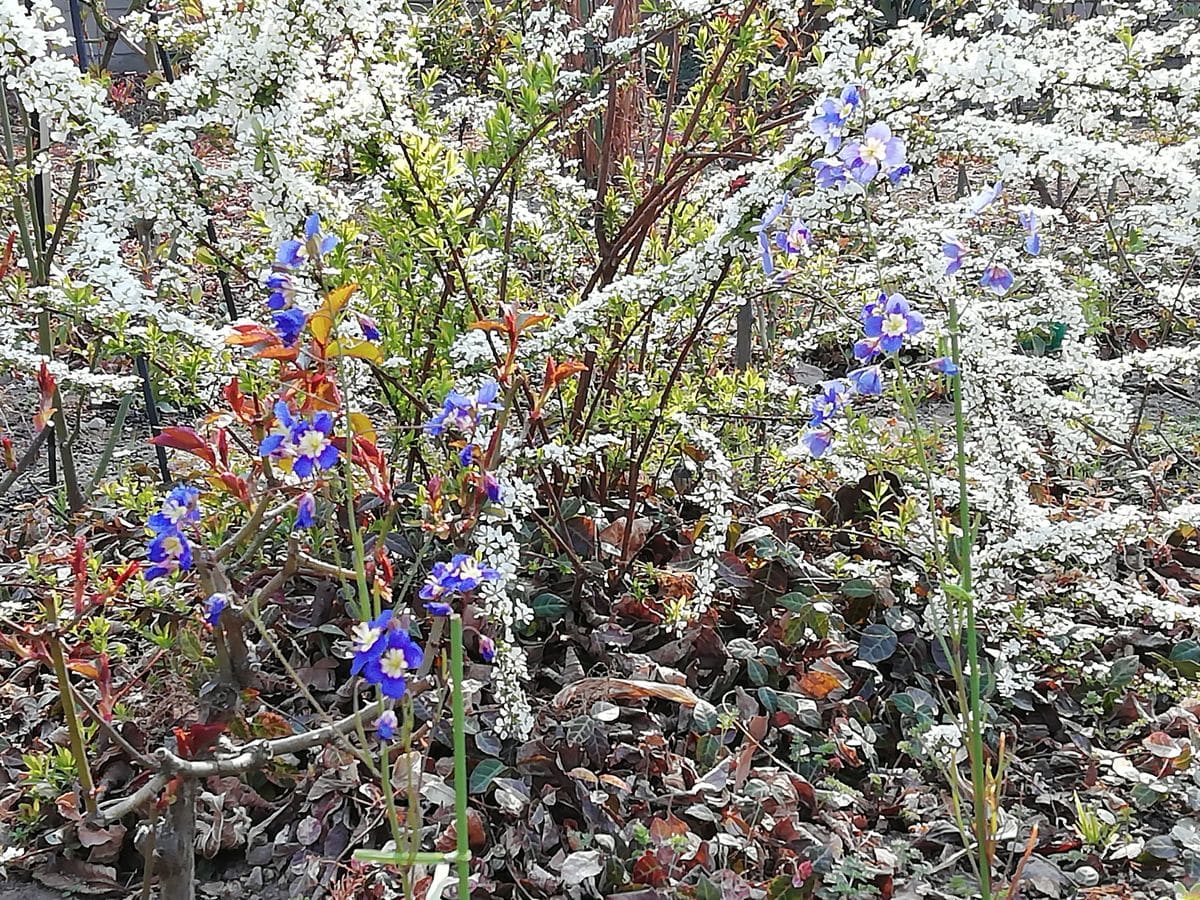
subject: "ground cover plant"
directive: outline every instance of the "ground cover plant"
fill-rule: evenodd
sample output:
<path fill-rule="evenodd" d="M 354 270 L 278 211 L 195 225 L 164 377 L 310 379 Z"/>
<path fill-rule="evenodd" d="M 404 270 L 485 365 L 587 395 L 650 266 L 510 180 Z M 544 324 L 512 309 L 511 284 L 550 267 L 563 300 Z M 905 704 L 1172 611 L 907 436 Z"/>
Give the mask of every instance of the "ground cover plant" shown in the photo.
<path fill-rule="evenodd" d="M 1200 781 L 1191 759 L 1200 734 L 1200 547 L 1197 289 L 1200 242 L 1200 26 L 1189 4 L 663 2 L 554 5 L 271 0 L 102 7 L 0 0 L 0 263 L 3 471 L 0 475 L 0 872 L 53 891 L 147 897 L 770 897 L 1185 897 L 1200 876 Z M 107 64 L 117 37 L 146 55 L 148 75 L 113 75 Z"/>

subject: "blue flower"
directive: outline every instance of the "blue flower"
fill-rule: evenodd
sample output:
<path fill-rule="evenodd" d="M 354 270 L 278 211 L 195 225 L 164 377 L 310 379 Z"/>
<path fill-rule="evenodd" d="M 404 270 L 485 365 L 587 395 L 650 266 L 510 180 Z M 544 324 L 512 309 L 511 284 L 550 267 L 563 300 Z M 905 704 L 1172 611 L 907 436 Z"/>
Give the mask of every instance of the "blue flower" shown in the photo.
<path fill-rule="evenodd" d="M 218 623 L 221 615 L 228 606 L 229 602 L 227 596 L 222 593 L 214 593 L 207 598 L 203 604 L 203 617 L 205 622 L 209 625 L 215 627 Z"/>
<path fill-rule="evenodd" d="M 952 376 L 958 374 L 960 370 L 958 366 L 948 357 L 939 357 L 927 363 L 934 371 L 947 376 Z"/>
<path fill-rule="evenodd" d="M 824 381 L 820 386 L 820 391 L 813 401 L 811 407 L 812 417 L 810 421 L 810 427 L 816 428 L 835 418 L 845 405 L 846 397 L 849 389 L 847 383 L 841 380 Z"/>
<path fill-rule="evenodd" d="M 943 236 L 942 253 L 947 260 L 945 274 L 952 275 L 960 269 L 968 252 L 968 247 L 955 237 L 950 235 Z"/>
<path fill-rule="evenodd" d="M 320 229 L 321 223 L 319 214 L 314 212 L 307 217 L 305 225 L 305 235 L 307 244 L 317 257 L 324 256 L 337 246 L 339 239 L 336 235 L 330 235 L 322 236 Z"/>
<path fill-rule="evenodd" d="M 340 451 L 332 443 L 333 418 L 329 412 L 318 412 L 311 423 L 302 420 L 293 427 L 291 434 L 291 440 L 294 447 L 295 459 L 292 472 L 303 478 L 310 476 L 314 470 L 327 470 L 337 463 Z"/>
<path fill-rule="evenodd" d="M 499 579 L 499 573 L 496 569 L 481 565 L 474 556 L 467 554 L 457 554 L 448 562 L 438 562 L 433 565 L 430 575 L 419 592 L 420 599 L 427 601 L 440 601 L 443 596 L 455 593 L 465 594 L 476 589 L 484 582 Z"/>
<path fill-rule="evenodd" d="M 297 502 L 297 514 L 295 524 L 296 529 L 302 529 L 309 528 L 314 524 L 316 507 L 314 495 L 310 492 L 305 492 L 299 498 Z"/>
<path fill-rule="evenodd" d="M 277 401 L 273 409 L 276 424 L 272 431 L 260 444 L 258 451 L 260 456 L 269 456 L 277 459 L 287 455 L 290 450 L 291 433 L 300 421 L 293 416 L 287 404 L 282 401 Z"/>
<path fill-rule="evenodd" d="M 499 503 L 502 495 L 502 489 L 499 481 L 493 473 L 489 472 L 484 472 L 482 476 L 482 486 L 485 494 L 492 503 Z"/>
<path fill-rule="evenodd" d="M 490 663 L 495 659 L 496 648 L 493 639 L 486 635 L 481 635 L 479 639 L 478 649 L 481 657 L 485 662 Z"/>
<path fill-rule="evenodd" d="M 274 329 L 285 346 L 293 346 L 297 341 L 307 322 L 307 315 L 299 308 L 294 307 L 273 312 L 271 316 L 274 324 Z"/>
<path fill-rule="evenodd" d="M 264 283 L 271 291 L 267 301 L 268 307 L 273 310 L 281 310 L 291 305 L 295 292 L 290 278 L 286 272 L 274 271 L 267 276 Z"/>
<path fill-rule="evenodd" d="M 846 85 L 838 99 L 826 98 L 820 105 L 816 114 L 809 124 L 810 130 L 816 135 L 826 140 L 826 152 L 833 153 L 839 146 L 849 120 L 861 104 L 859 89 L 854 85 Z"/>
<path fill-rule="evenodd" d="M 376 721 L 375 725 L 377 733 L 382 740 L 390 741 L 394 736 L 395 732 L 398 727 L 398 720 L 395 712 L 391 709 L 383 711 Z"/>
<path fill-rule="evenodd" d="M 791 196 L 785 192 L 777 202 L 765 211 L 758 224 L 751 227 L 751 232 L 756 234 L 760 252 L 760 259 L 764 274 L 769 275 L 774 274 L 774 266 L 771 254 L 770 229 L 773 224 L 786 208 Z"/>
<path fill-rule="evenodd" d="M 845 188 L 849 181 L 849 174 L 847 169 L 839 160 L 831 158 L 818 159 L 813 165 L 816 172 L 815 181 L 818 188 L 828 190 Z"/>
<path fill-rule="evenodd" d="M 357 314 L 357 320 L 361 331 L 365 339 L 372 342 L 378 342 L 381 337 L 377 321 L 371 317 L 364 314 Z"/>
<path fill-rule="evenodd" d="M 380 687 L 385 696 L 395 699 L 403 697 L 407 689 L 407 671 L 419 668 L 423 660 L 423 654 L 420 648 L 407 633 L 396 628 L 389 628 L 379 642 L 383 644 L 381 652 L 370 656 L 363 667 L 363 674 L 367 681 Z"/>
<path fill-rule="evenodd" d="M 812 236 L 808 227 L 801 219 L 797 218 L 787 232 L 780 232 L 776 234 L 776 243 L 784 252 L 792 256 L 808 252 L 812 242 Z"/>
<path fill-rule="evenodd" d="M 172 529 L 158 532 L 149 545 L 147 556 L 154 565 L 146 570 L 145 578 L 149 580 L 190 569 L 192 565 L 192 548 L 186 536 L 178 530 Z"/>
<path fill-rule="evenodd" d="M 996 181 L 991 187 L 985 188 L 970 198 L 968 202 L 969 216 L 978 216 L 994 202 L 996 201 L 1003 191 L 1004 186 L 1002 181 Z"/>
<path fill-rule="evenodd" d="M 147 524 L 155 533 L 180 529 L 184 524 L 197 522 L 200 518 L 199 499 L 199 490 L 187 485 L 181 485 L 172 489 L 165 499 L 160 511 L 150 516 Z"/>
<path fill-rule="evenodd" d="M 992 264 L 985 268 L 979 283 L 985 289 L 999 296 L 1006 294 L 1014 284 L 1014 277 L 1011 271 L 1001 264 Z"/>
<path fill-rule="evenodd" d="M 834 436 L 833 430 L 827 426 L 816 428 L 811 428 L 805 431 L 801 438 L 801 442 L 814 458 L 820 458 L 826 451 L 831 444 Z"/>
<path fill-rule="evenodd" d="M 866 186 L 873 181 L 880 172 L 888 173 L 899 169 L 905 165 L 905 150 L 903 140 L 893 136 L 888 126 L 884 123 L 875 123 L 865 130 L 862 140 L 849 142 L 842 147 L 839 157 L 848 171 L 851 178 L 860 185 Z"/>
<path fill-rule="evenodd" d="M 882 394 L 882 381 L 881 370 L 878 364 L 850 371 L 847 376 L 851 386 L 858 394 L 865 396 L 877 396 Z"/>
<path fill-rule="evenodd" d="M 431 601 L 437 600 L 445 594 L 452 593 L 457 590 L 457 577 L 452 565 L 442 561 L 434 563 L 427 581 L 420 590 L 418 595 L 422 600 Z"/>
<path fill-rule="evenodd" d="M 496 569 L 482 565 L 478 561 L 473 555 L 465 554 L 458 554 L 452 558 L 451 565 L 455 572 L 458 584 L 456 589 L 463 593 L 466 593 L 476 589 L 485 581 L 491 581 L 499 579 L 499 573 Z"/>
<path fill-rule="evenodd" d="M 431 436 L 439 436 L 452 429 L 466 434 L 472 432 L 483 412 L 498 410 L 503 406 L 498 402 L 499 384 L 493 379 L 481 386 L 473 397 L 451 390 L 444 399 L 442 409 L 425 424 L 425 432 Z"/>
<path fill-rule="evenodd" d="M 864 332 L 867 338 L 878 339 L 878 349 L 886 353 L 894 353 L 899 351 L 906 336 L 916 334 L 924 330 L 924 320 L 920 313 L 912 310 L 905 297 L 898 292 L 890 296 L 881 309 L 876 301 L 873 310 L 864 323 Z"/>
<path fill-rule="evenodd" d="M 469 467 L 474 464 L 479 449 L 474 443 L 467 443 L 459 453 L 459 462 L 465 468 Z"/>
<path fill-rule="evenodd" d="M 424 604 L 425 609 L 435 616 L 443 617 L 451 615 L 453 608 L 451 604 L 440 601 L 429 601 Z"/>
<path fill-rule="evenodd" d="M 1028 208 L 1018 212 L 1018 219 L 1026 234 L 1024 245 L 1026 252 L 1035 256 L 1040 254 L 1041 244 L 1036 214 L 1033 208 Z"/>
<path fill-rule="evenodd" d="M 376 618 L 368 622 L 358 622 L 351 633 L 353 657 L 351 675 L 358 675 L 369 661 L 378 656 L 386 649 L 386 642 L 382 637 L 391 628 L 393 616 L 392 610 L 385 610 Z"/>
<path fill-rule="evenodd" d="M 276 265 L 287 268 L 295 268 L 304 263 L 305 257 L 303 252 L 304 242 L 294 239 L 290 239 L 281 243 L 277 251 L 275 261 Z"/>
<path fill-rule="evenodd" d="M 855 358 L 861 361 L 866 362 L 871 360 L 881 352 L 881 337 L 864 337 L 855 343 L 853 350 Z"/>

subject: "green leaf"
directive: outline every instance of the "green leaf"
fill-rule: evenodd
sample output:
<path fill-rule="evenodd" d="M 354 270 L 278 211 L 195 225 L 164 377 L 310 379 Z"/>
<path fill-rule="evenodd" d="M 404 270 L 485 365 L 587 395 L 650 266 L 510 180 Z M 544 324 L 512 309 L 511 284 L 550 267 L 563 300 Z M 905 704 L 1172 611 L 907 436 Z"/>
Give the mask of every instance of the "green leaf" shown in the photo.
<path fill-rule="evenodd" d="M 473 794 L 480 794 L 484 792 L 495 778 L 505 771 L 507 767 L 501 760 L 493 758 L 485 758 L 479 762 L 469 777 L 469 792 Z"/>
<path fill-rule="evenodd" d="M 841 593 L 848 598 L 859 599 L 871 597 L 875 595 L 877 591 L 876 586 L 872 583 L 864 579 L 855 579 L 841 584 Z"/>
<path fill-rule="evenodd" d="M 766 684 L 769 678 L 769 672 L 767 668 L 757 660 L 753 659 L 747 661 L 747 672 L 752 683 L 756 685 L 762 685 Z"/>
<path fill-rule="evenodd" d="M 1135 655 L 1120 657 L 1112 666 L 1109 673 L 1109 684 L 1111 688 L 1120 689 L 1131 683 L 1140 666 L 1140 659 Z"/>
<path fill-rule="evenodd" d="M 706 700 L 700 699 L 693 708 L 692 713 L 693 722 L 692 727 L 693 731 L 700 734 L 711 732 L 718 726 L 719 716 L 717 709 Z"/>
<path fill-rule="evenodd" d="M 898 638 L 894 631 L 886 625 L 880 624 L 873 624 L 865 628 L 860 639 L 858 653 L 859 659 L 872 663 L 878 663 L 887 660 L 895 653 L 898 646 Z"/>
<path fill-rule="evenodd" d="M 530 606 L 536 618 L 553 622 L 563 618 L 569 608 L 569 604 L 562 598 L 555 594 L 547 592 L 538 595 L 531 600 Z"/>

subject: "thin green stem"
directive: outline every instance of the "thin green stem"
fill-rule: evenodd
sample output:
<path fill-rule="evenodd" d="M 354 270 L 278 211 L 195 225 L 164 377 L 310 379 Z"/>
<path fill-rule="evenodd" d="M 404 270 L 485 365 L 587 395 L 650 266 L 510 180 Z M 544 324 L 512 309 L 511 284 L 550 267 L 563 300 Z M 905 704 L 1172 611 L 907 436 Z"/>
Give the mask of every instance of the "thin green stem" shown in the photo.
<path fill-rule="evenodd" d="M 948 308 L 948 328 L 950 339 L 951 359 L 958 371 L 951 377 L 954 401 L 957 470 L 959 487 L 959 523 L 961 532 L 958 556 L 959 584 L 964 594 L 966 611 L 966 648 L 969 671 L 969 742 L 974 800 L 974 812 L 981 894 L 991 900 L 991 861 L 986 769 L 984 755 L 981 682 L 975 601 L 972 591 L 972 554 L 973 538 L 966 467 L 965 430 L 958 308 L 955 293 L 950 293 Z"/>
<path fill-rule="evenodd" d="M 60 699 L 85 807 L 89 814 L 94 815 L 98 809 L 81 723 L 76 709 L 61 639 L 56 633 L 47 643 L 60 692 Z M 58 622 L 56 600 L 51 597 L 46 599 L 44 605 L 47 623 L 55 630 Z"/>
<path fill-rule="evenodd" d="M 454 754 L 455 800 L 455 813 L 457 848 L 458 900 L 468 900 L 470 893 L 468 794 L 465 721 L 463 687 L 464 683 L 463 628 L 461 616 L 455 613 L 450 619 L 452 687 L 452 711 Z"/>

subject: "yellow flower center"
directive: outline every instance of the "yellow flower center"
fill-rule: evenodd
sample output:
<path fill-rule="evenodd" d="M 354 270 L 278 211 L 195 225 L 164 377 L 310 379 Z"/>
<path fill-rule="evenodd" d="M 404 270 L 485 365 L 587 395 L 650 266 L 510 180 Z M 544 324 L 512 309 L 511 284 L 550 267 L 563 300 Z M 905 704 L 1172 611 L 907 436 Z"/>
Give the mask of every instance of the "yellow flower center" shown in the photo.
<path fill-rule="evenodd" d="M 885 335 L 892 336 L 899 336 L 905 334 L 907 330 L 907 322 L 904 316 L 899 313 L 894 313 L 884 317 L 882 325 L 882 330 Z"/>
<path fill-rule="evenodd" d="M 407 669 L 407 664 L 402 650 L 394 648 L 385 652 L 381 659 L 381 669 L 386 676 L 393 679 L 402 677 Z"/>
<path fill-rule="evenodd" d="M 886 146 L 885 142 L 877 138 L 868 138 L 863 142 L 862 149 L 862 155 L 864 160 L 873 161 L 878 164 L 882 164 L 886 156 Z"/>
<path fill-rule="evenodd" d="M 314 457 L 319 456 L 329 441 L 324 434 L 316 429 L 312 429 L 303 434 L 297 444 L 298 450 L 301 456 Z"/>

